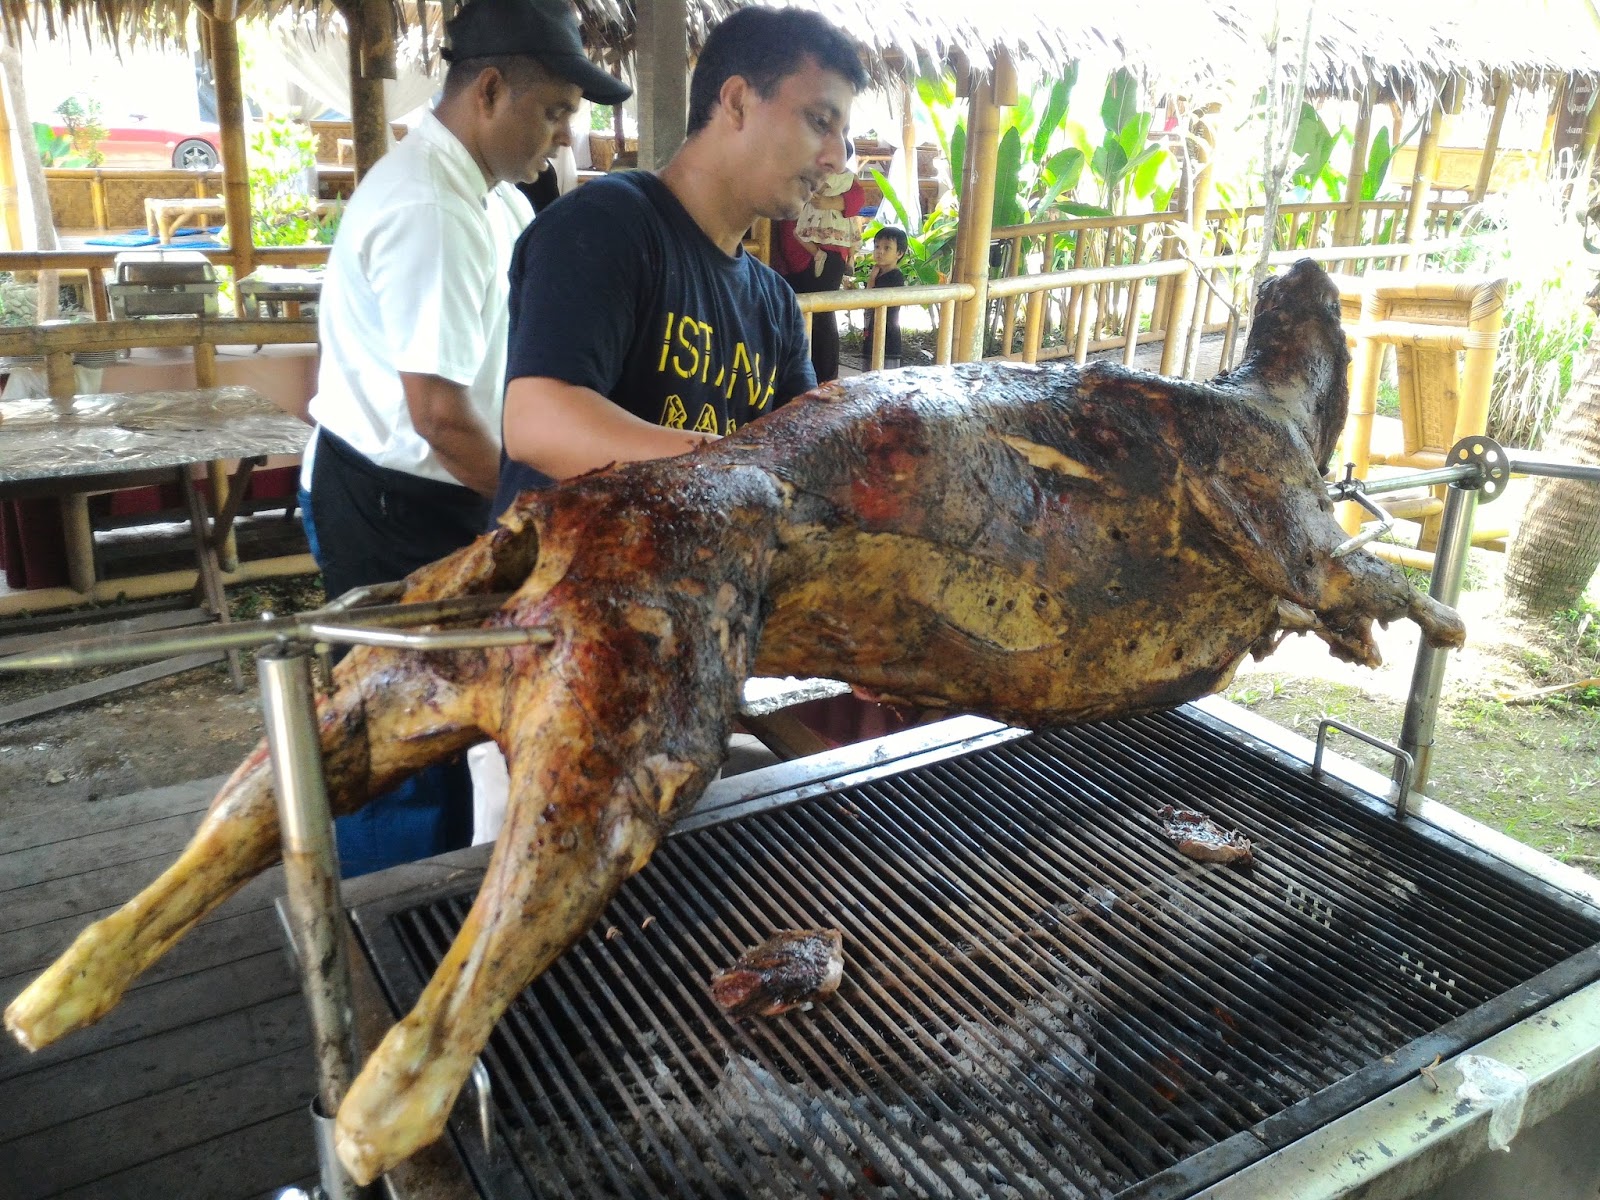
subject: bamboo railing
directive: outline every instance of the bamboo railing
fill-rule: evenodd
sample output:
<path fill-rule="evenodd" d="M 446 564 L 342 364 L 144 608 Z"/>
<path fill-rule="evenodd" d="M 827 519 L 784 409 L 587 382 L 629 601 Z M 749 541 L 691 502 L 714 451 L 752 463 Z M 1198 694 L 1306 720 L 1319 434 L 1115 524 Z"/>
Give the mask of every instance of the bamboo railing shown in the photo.
<path fill-rule="evenodd" d="M 1194 250 L 1187 251 L 1175 213 L 1079 218 L 1000 228 L 992 234 L 1000 275 L 989 287 L 988 328 L 999 336 L 1000 357 L 1019 357 L 1017 338 L 1023 296 L 1039 288 L 1013 286 L 1013 280 L 1056 278 L 1024 338 L 1037 338 L 1036 353 L 1043 358 L 1076 357 L 1120 348 L 1130 364 L 1139 344 L 1166 340 L 1169 323 L 1175 322 L 1186 341 L 1196 327 L 1203 333 L 1225 332 L 1238 326 L 1223 283 L 1232 272 L 1218 266 L 1194 272 L 1199 285 L 1192 293 L 1176 285 L 1187 272 L 1165 264 L 1209 258 L 1254 258 L 1260 254 L 1264 209 L 1210 210 Z M 1353 225 L 1359 236 L 1351 246 L 1336 245 L 1336 225 L 1349 206 L 1333 202 L 1279 206 L 1276 245 L 1296 257 L 1311 256 L 1358 275 L 1371 267 L 1394 269 L 1411 253 L 1426 255 L 1455 245 L 1467 203 L 1435 203 L 1424 224 L 1426 236 L 1414 246 L 1401 241 L 1407 207 L 1405 201 L 1380 201 L 1363 204 Z M 1174 296 L 1189 296 L 1190 310 L 1174 317 L 1169 311 Z"/>

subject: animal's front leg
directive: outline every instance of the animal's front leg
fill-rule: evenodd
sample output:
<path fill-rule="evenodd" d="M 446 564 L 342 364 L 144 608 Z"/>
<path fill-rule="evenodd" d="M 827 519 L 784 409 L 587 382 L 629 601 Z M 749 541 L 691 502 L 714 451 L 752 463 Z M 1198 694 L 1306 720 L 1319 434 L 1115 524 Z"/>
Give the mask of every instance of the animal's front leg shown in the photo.
<path fill-rule="evenodd" d="M 279 827 L 271 765 L 264 744 L 257 748 L 225 783 L 180 858 L 120 910 L 84 929 L 60 958 L 26 988 L 5 1011 L 6 1026 L 23 1046 L 36 1050 L 98 1019 L 116 1004 L 128 987 L 197 921 L 279 858 Z M 336 692 L 319 707 L 319 732 L 331 804 L 336 814 L 348 813 L 425 765 L 453 754 L 479 738 L 454 690 L 442 685 L 415 655 L 360 649 L 339 665 Z"/>
<path fill-rule="evenodd" d="M 1400 568 L 1360 551 L 1339 559 L 1330 559 L 1311 606 L 1322 624 L 1317 631 L 1337 657 L 1375 667 L 1382 661 L 1372 636 L 1371 621 L 1376 620 L 1384 624 L 1403 618 L 1414 620 L 1427 644 L 1436 648 L 1458 648 L 1465 642 L 1465 627 L 1457 612 L 1415 589 Z"/>
<path fill-rule="evenodd" d="M 646 673 L 636 661 L 631 680 L 616 673 L 625 657 L 599 645 L 562 651 L 562 659 L 530 677 L 519 671 L 502 742 L 511 776 L 508 815 L 475 902 L 458 935 L 412 1011 L 390 1030 L 354 1083 L 337 1116 L 338 1152 L 354 1178 L 365 1183 L 440 1135 L 455 1097 L 498 1018 L 516 995 L 592 924 L 621 883 L 646 864 L 673 810 L 699 793 L 717 769 L 733 693 L 727 684 L 697 714 L 678 696 L 680 682 L 659 666 L 646 696 L 635 687 Z M 704 722 L 706 737 L 684 737 L 688 730 L 662 728 L 674 717 Z"/>
<path fill-rule="evenodd" d="M 1245 572 L 1274 595 L 1315 614 L 1320 624 L 1316 630 L 1336 657 L 1374 667 L 1382 662 L 1371 632 L 1371 621 L 1387 622 L 1408 617 L 1417 623 L 1430 646 L 1457 647 L 1464 641 L 1465 629 L 1457 613 L 1415 590 L 1401 570 L 1362 550 L 1335 559 L 1333 552 L 1346 536 L 1334 518 L 1321 481 L 1304 469 L 1297 473 L 1290 469 L 1287 480 L 1241 471 L 1186 476 L 1185 492 L 1211 533 L 1231 549 Z"/>

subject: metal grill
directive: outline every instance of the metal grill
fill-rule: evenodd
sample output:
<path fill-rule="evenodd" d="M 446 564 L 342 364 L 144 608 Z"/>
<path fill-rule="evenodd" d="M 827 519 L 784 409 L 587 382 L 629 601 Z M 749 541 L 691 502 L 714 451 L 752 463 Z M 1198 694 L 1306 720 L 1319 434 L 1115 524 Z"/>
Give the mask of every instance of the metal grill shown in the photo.
<path fill-rule="evenodd" d="M 1595 912 L 1413 824 L 1400 825 L 1360 798 L 1190 712 L 1180 712 L 1032 735 L 873 779 L 675 838 L 619 894 L 598 925 L 515 1002 L 485 1050 L 499 1131 L 492 1155 L 461 1127 L 461 1146 L 484 1190 L 497 1196 L 1166 1197 L 1185 1195 L 1375 1096 L 1440 1053 L 1451 1053 L 1600 975 Z M 845 983 L 828 1002 L 778 1018 L 731 1022 L 714 1008 L 708 977 L 777 929 L 819 926 L 844 930 Z M 387 987 L 408 1006 L 456 933 L 471 901 L 470 891 L 357 915 Z M 1249 871 L 1187 861 L 1162 837 L 1155 811 L 1169 803 L 1202 811 L 1256 843 Z"/>

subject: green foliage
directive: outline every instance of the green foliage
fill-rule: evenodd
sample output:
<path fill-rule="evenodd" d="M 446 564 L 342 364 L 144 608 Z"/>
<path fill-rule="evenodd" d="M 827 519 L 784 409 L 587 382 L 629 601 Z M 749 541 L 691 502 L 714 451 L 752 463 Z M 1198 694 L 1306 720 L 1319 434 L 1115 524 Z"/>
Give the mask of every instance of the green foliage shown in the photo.
<path fill-rule="evenodd" d="M 326 217 L 319 216 L 313 194 L 316 179 L 315 138 L 307 125 L 275 116 L 259 124 L 251 134 L 249 152 L 252 218 L 251 229 L 253 243 L 258 246 L 323 244 L 332 243 L 339 219 L 338 209 Z"/>
<path fill-rule="evenodd" d="M 1390 145 L 1389 132 L 1387 128 L 1380 128 L 1370 142 L 1362 185 L 1361 197 L 1364 202 L 1376 199 L 1383 185 L 1395 148 Z"/>
<path fill-rule="evenodd" d="M 49 124 L 34 121 L 33 128 L 35 142 L 42 166 L 49 168 L 71 168 L 88 166 L 87 160 L 75 152 L 69 138 L 56 134 Z"/>
<path fill-rule="evenodd" d="M 1157 211 L 1164 209 L 1171 194 L 1169 157 L 1164 149 L 1147 143 L 1153 113 L 1139 109 L 1138 79 L 1126 70 L 1114 73 L 1101 100 L 1099 118 L 1104 130 L 1100 144 L 1093 144 L 1083 126 L 1071 117 L 1071 96 L 1078 79 L 1076 63 L 1031 93 L 1025 92 L 1003 112 L 997 155 L 994 225 L 1003 227 L 1070 216 L 1110 216 L 1113 205 L 1137 199 Z M 953 188 L 959 201 L 968 135 L 964 116 L 957 110 L 949 79 L 923 79 L 918 81 L 918 94 L 951 167 Z M 1096 186 L 1098 204 L 1077 197 L 1087 169 Z"/>
<path fill-rule="evenodd" d="M 1304 102 L 1290 151 L 1300 157 L 1290 176 L 1291 187 L 1298 193 L 1296 199 L 1302 201 L 1313 200 L 1319 184 L 1329 200 L 1343 199 L 1345 177 L 1329 166 L 1333 151 L 1341 142 L 1354 140 L 1343 126 L 1337 133 L 1330 130 L 1312 104 Z"/>
<path fill-rule="evenodd" d="M 1104 131 L 1100 145 L 1093 150 L 1089 160 L 1090 168 L 1099 184 L 1101 205 L 1107 212 L 1126 211 L 1127 192 L 1145 200 L 1153 193 L 1157 171 L 1166 157 L 1166 150 L 1148 143 L 1148 135 L 1154 112 L 1139 109 L 1139 81 L 1127 68 L 1119 68 L 1109 76 L 1099 112 Z"/>
<path fill-rule="evenodd" d="M 75 95 L 62 101 L 55 110 L 62 118 L 68 130 L 67 139 L 75 152 L 82 156 L 87 166 L 96 167 L 104 162 L 105 156 L 98 148 L 108 133 L 100 121 L 101 113 L 99 102 L 92 98 L 82 99 Z"/>
<path fill-rule="evenodd" d="M 884 197 L 884 202 L 896 219 L 886 221 L 883 206 L 864 232 L 864 239 L 869 242 L 886 225 L 896 224 L 908 232 L 908 248 L 900 266 L 908 284 L 914 286 L 939 284 L 951 271 L 958 220 L 953 206 L 941 207 L 928 214 L 919 228 L 913 229 L 906 207 L 891 182 L 874 168 L 873 176 Z M 858 263 L 859 282 L 863 282 L 870 264 Z"/>

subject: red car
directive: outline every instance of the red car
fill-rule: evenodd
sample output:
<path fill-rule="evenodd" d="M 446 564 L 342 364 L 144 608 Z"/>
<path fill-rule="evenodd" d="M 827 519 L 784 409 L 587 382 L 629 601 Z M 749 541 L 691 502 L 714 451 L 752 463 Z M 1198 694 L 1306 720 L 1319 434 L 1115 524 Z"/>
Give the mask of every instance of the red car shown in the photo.
<path fill-rule="evenodd" d="M 217 167 L 221 159 L 220 132 L 216 125 L 204 122 L 164 125 L 141 116 L 131 116 L 120 123 L 106 126 L 106 136 L 96 144 L 107 166 L 156 167 L 201 170 Z M 52 129 L 58 137 L 69 137 L 67 127 L 57 124 Z"/>

